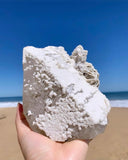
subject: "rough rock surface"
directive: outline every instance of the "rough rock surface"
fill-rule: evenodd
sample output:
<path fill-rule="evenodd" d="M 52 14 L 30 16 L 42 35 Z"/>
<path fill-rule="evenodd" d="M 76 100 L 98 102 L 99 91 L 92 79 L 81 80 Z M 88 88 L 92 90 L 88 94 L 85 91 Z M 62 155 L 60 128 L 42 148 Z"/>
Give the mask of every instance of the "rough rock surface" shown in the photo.
<path fill-rule="evenodd" d="M 92 85 L 98 87 L 99 85 L 99 74 L 96 69 L 95 69 L 91 63 L 86 62 L 87 56 L 88 51 L 83 49 L 84 48 L 80 45 L 76 47 L 73 52 L 71 56 L 71 58 L 75 60 L 75 68 L 84 76 L 85 76 L 87 82 Z"/>
<path fill-rule="evenodd" d="M 83 69 L 79 69 L 76 66 L 77 62 L 82 63 L 82 67 L 85 63 L 86 59 L 86 52 L 79 45 L 73 53 L 72 58 L 66 52 L 63 47 L 58 47 L 50 46 L 45 48 L 25 47 L 23 53 L 24 80 L 23 99 L 24 113 L 31 128 L 35 131 L 43 134 L 49 137 L 53 140 L 58 141 L 64 141 L 74 139 L 90 139 L 94 138 L 98 134 L 103 132 L 107 123 L 107 115 L 110 109 L 109 101 L 99 90 L 96 86 L 98 86 L 98 79 L 97 81 L 98 74 L 92 66 L 88 68 L 88 64 L 84 69 L 87 68 L 86 72 L 88 75 L 96 73 L 97 76 L 93 77 L 95 83 L 90 82 L 88 78 L 83 73 Z M 81 52 L 79 55 L 79 47 Z"/>

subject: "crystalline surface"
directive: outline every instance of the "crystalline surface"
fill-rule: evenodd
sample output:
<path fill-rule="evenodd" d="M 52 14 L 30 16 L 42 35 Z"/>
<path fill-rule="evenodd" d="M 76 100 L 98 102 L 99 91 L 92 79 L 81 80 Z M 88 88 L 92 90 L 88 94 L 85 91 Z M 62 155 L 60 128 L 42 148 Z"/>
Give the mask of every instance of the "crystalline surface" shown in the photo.
<path fill-rule="evenodd" d="M 31 128 L 35 131 L 43 134 L 47 136 L 56 141 L 64 141 L 74 139 L 90 139 L 94 138 L 98 134 L 103 132 L 107 123 L 107 115 L 110 109 L 109 101 L 107 99 L 99 90 L 96 86 L 99 86 L 98 73 L 91 64 L 86 62 L 86 56 L 87 51 L 82 48 L 82 46 L 78 46 L 73 52 L 71 59 L 63 47 L 58 47 L 50 46 L 45 48 L 25 47 L 23 51 L 23 57 L 24 79 L 23 99 L 24 113 Z M 89 79 L 84 73 L 89 75 L 92 74 Z M 80 68 L 86 63 L 86 67 Z"/>
<path fill-rule="evenodd" d="M 71 58 L 75 60 L 75 68 L 85 77 L 87 82 L 92 85 L 98 87 L 99 85 L 99 74 L 92 64 L 87 62 L 86 61 L 88 51 L 83 49 L 84 48 L 80 45 L 76 47 L 73 52 L 71 56 Z"/>

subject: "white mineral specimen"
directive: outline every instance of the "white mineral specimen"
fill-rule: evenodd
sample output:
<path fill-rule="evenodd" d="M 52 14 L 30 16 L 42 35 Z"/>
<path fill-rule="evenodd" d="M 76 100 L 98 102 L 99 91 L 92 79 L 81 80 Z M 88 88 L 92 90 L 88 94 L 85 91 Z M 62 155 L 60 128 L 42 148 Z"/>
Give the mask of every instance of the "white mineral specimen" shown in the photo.
<path fill-rule="evenodd" d="M 98 87 L 99 85 L 99 74 L 96 69 L 95 69 L 91 63 L 86 62 L 87 56 L 88 51 L 83 49 L 84 48 L 80 45 L 76 47 L 73 52 L 71 56 L 71 59 L 72 57 L 75 61 L 75 68 L 84 76 L 85 76 L 87 82 L 94 86 Z"/>
<path fill-rule="evenodd" d="M 79 67 L 85 64 L 87 52 L 83 50 L 82 46 L 79 46 L 75 49 L 71 58 L 64 49 L 63 47 L 58 47 L 50 46 L 45 48 L 25 47 L 23 53 L 24 82 L 23 97 L 24 114 L 32 130 L 45 135 L 49 137 L 55 141 L 64 141 L 74 139 L 90 139 L 94 138 L 98 134 L 103 132 L 107 123 L 107 115 L 110 110 L 109 100 L 101 93 L 97 87 L 99 83 L 98 77 L 98 73 L 92 65 L 86 65 L 83 70 Z M 89 79 L 83 74 L 83 73 L 90 75 Z"/>

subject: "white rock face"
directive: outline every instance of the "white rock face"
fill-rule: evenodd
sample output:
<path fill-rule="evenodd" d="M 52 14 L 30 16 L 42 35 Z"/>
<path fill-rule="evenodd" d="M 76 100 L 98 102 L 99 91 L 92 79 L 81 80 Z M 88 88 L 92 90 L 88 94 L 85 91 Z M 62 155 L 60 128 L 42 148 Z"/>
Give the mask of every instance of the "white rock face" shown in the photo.
<path fill-rule="evenodd" d="M 97 72 L 91 64 L 89 68 L 86 66 L 83 73 L 83 69 L 77 69 L 81 67 L 80 63 L 84 66 L 86 59 L 86 51 L 83 50 L 82 46 L 78 46 L 71 56 L 71 59 L 63 47 L 58 47 L 50 46 L 45 48 L 25 47 L 23 53 L 24 82 L 23 97 L 24 114 L 32 130 L 45 135 L 49 137 L 55 141 L 64 141 L 74 139 L 90 139 L 94 138 L 98 134 L 103 132 L 107 123 L 107 115 L 110 110 L 110 105 L 108 100 L 99 90 L 96 86 L 98 86 L 99 82 L 96 78 L 99 76 Z M 87 69 L 86 73 L 93 75 L 93 83 L 89 81 L 89 80 L 84 74 L 86 67 Z M 75 66 L 79 66 L 78 68 Z"/>

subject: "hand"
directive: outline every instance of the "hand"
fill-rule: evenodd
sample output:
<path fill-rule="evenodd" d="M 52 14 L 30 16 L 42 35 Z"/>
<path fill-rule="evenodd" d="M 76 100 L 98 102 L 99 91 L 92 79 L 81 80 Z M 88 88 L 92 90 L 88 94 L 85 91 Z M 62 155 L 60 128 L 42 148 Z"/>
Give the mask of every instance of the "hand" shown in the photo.
<path fill-rule="evenodd" d="M 23 114 L 23 108 L 22 104 L 18 104 L 15 122 L 16 123 L 16 127 L 18 139 L 23 155 L 25 159 L 26 160 L 85 160 L 87 153 L 89 140 L 75 140 L 68 142 L 63 143 L 59 142 L 56 142 L 52 140 L 47 137 L 32 131 L 29 127 L 29 126 Z"/>

